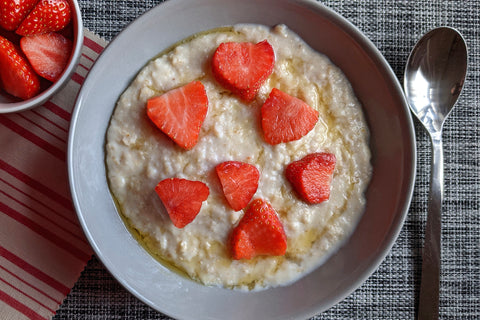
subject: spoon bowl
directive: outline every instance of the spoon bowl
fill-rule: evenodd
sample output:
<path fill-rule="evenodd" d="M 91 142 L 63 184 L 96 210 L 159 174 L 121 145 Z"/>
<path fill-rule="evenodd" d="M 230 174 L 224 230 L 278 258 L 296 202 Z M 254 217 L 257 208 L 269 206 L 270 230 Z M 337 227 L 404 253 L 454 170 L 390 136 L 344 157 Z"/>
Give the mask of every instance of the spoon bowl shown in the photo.
<path fill-rule="evenodd" d="M 405 71 L 404 88 L 408 102 L 412 111 L 426 129 L 430 136 L 432 144 L 432 165 L 425 234 L 424 249 L 422 259 L 422 271 L 417 319 L 422 320 L 437 320 L 439 316 L 439 292 L 441 260 L 441 219 L 444 183 L 443 182 L 443 156 L 442 131 L 445 120 L 453 109 L 463 87 L 467 70 L 467 50 L 465 42 L 460 33 L 453 28 L 441 27 L 432 30 L 426 34 L 419 40 L 408 59 Z"/>
<path fill-rule="evenodd" d="M 418 42 L 408 59 L 405 71 L 404 86 L 407 99 L 413 112 L 430 133 L 441 131 L 444 121 L 453 108 L 461 92 L 465 79 L 467 67 L 467 51 L 465 41 L 459 32 L 452 28 L 446 27 L 441 27 L 432 30 L 423 36 Z"/>

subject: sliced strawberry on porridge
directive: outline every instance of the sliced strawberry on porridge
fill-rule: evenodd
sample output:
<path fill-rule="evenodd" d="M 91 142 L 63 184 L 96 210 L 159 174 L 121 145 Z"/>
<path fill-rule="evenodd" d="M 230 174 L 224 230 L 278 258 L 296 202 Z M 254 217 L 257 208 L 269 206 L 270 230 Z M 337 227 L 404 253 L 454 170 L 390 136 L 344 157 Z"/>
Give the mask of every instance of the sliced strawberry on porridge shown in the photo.
<path fill-rule="evenodd" d="M 226 161 L 216 166 L 216 172 L 221 183 L 224 194 L 231 208 L 238 211 L 246 207 L 252 198 L 258 187 L 258 183 L 260 175 L 258 169 L 253 165 L 247 163 L 236 161 Z"/>
<path fill-rule="evenodd" d="M 194 220 L 200 211 L 202 204 L 209 196 L 209 189 L 207 185 L 202 182 L 176 178 L 169 178 L 159 182 L 155 188 L 155 190 L 164 205 L 171 220 L 177 228 L 183 228 Z"/>
<path fill-rule="evenodd" d="M 294 188 L 298 195 L 308 203 L 320 203 L 329 199 L 330 193 L 330 187 L 336 162 L 336 156 L 330 153 L 312 153 L 297 161 L 291 163 L 286 167 L 285 175 Z"/>
<path fill-rule="evenodd" d="M 268 42 L 265 40 L 256 44 L 247 42 L 227 42 L 219 45 L 214 54 L 212 61 L 212 68 L 215 79 L 224 87 L 240 97 L 244 101 L 248 102 L 254 99 L 260 87 L 273 71 L 275 60 L 274 50 Z"/>
<path fill-rule="evenodd" d="M 147 103 L 147 115 L 156 126 L 182 148 L 189 149 L 196 145 L 201 127 L 205 119 L 208 108 L 208 100 L 204 86 L 200 81 L 194 81 L 186 85 L 169 91 L 162 95 L 149 99 Z"/>
<path fill-rule="evenodd" d="M 232 258 L 236 260 L 243 259 L 250 259 L 256 256 L 263 255 L 267 255 L 280 256 L 285 254 L 287 247 L 287 238 L 282 224 L 278 217 L 276 212 L 272 206 L 266 201 L 261 199 L 256 199 L 250 205 L 236 227 L 234 228 L 230 237 L 230 246 Z"/>
<path fill-rule="evenodd" d="M 281 143 L 288 142 L 300 139 L 313 129 L 319 118 L 319 112 L 311 107 L 303 101 L 284 92 L 274 87 L 261 109 L 261 122 L 266 142 L 273 145 Z"/>

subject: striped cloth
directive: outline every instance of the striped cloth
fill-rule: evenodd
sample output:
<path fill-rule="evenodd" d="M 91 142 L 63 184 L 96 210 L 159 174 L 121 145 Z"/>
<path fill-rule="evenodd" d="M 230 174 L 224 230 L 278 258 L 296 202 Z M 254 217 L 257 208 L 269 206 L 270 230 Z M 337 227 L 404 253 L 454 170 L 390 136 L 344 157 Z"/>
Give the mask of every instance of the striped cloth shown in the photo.
<path fill-rule="evenodd" d="M 50 319 L 71 289 L 91 256 L 92 251 L 78 222 L 71 200 L 68 183 L 66 157 L 69 123 L 77 94 L 91 66 L 106 44 L 104 40 L 85 30 L 84 46 L 78 67 L 68 84 L 56 95 L 42 106 L 20 113 L 0 115 L 0 312 L 0 319 Z"/>

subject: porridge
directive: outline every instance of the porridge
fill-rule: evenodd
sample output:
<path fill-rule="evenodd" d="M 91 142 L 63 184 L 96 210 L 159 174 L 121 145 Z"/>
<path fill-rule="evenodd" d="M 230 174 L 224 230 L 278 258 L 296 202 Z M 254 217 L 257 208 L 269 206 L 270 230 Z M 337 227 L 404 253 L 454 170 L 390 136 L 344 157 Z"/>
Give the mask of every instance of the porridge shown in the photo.
<path fill-rule="evenodd" d="M 177 44 L 148 63 L 121 96 L 114 111 L 106 136 L 106 165 L 110 189 L 125 222 L 145 248 L 163 263 L 195 280 L 207 285 L 216 285 L 229 288 L 253 290 L 288 284 L 311 271 L 326 259 L 352 231 L 365 207 L 365 192 L 371 173 L 368 127 L 359 104 L 346 77 L 327 57 L 312 50 L 295 34 L 284 25 L 271 27 L 244 24 L 200 33 Z M 228 246 L 229 235 L 246 210 L 235 211 L 228 205 L 215 171 L 216 166 L 226 161 L 239 161 L 254 165 L 259 171 L 258 187 L 253 197 L 267 200 L 276 211 L 285 231 L 287 246 L 285 254 L 277 256 L 257 256 L 250 259 L 232 259 Z M 262 84 L 251 102 L 246 102 L 222 87 L 212 74 L 211 62 L 213 54 L 220 44 L 228 42 L 245 42 L 258 43 L 265 40 L 270 43 L 275 53 L 275 63 L 271 74 Z M 187 150 L 178 146 L 155 126 L 146 114 L 147 100 L 194 81 L 202 82 L 208 97 L 208 111 L 199 132 L 197 144 Z M 274 87 L 302 100 L 318 112 L 318 120 L 312 130 L 299 139 L 285 143 L 271 144 L 265 142 L 260 121 L 262 106 Z M 298 196 L 285 176 L 285 169 L 287 165 L 317 151 L 335 155 L 336 162 L 328 200 L 318 204 L 309 204 Z M 174 227 L 155 189 L 159 181 L 173 177 L 203 182 L 209 189 L 209 194 L 195 219 L 183 228 Z"/>

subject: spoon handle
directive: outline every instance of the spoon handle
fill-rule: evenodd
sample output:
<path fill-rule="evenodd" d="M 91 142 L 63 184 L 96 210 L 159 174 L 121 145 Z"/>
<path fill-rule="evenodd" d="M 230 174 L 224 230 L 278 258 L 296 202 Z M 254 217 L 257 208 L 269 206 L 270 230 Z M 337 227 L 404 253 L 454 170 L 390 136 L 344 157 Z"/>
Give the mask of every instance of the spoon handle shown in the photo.
<path fill-rule="evenodd" d="M 430 186 L 424 247 L 422 263 L 422 270 L 418 311 L 418 320 L 439 320 L 439 296 L 440 278 L 441 256 L 441 222 L 443 191 L 443 149 L 441 136 L 441 132 L 435 134 L 431 134 L 432 148 L 432 162 Z"/>

